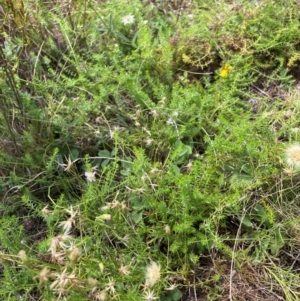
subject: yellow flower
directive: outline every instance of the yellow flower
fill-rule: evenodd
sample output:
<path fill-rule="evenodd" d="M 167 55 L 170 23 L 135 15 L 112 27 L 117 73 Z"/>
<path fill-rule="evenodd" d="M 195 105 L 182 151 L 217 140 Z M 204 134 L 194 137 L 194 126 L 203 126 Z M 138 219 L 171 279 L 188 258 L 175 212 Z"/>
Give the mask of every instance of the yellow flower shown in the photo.
<path fill-rule="evenodd" d="M 104 269 L 104 265 L 101 261 L 99 264 L 99 268 L 101 272 L 102 273 Z"/>
<path fill-rule="evenodd" d="M 187 63 L 191 63 L 191 60 L 189 56 L 184 53 L 183 52 L 182 57 L 183 62 L 189 64 Z"/>
<path fill-rule="evenodd" d="M 220 76 L 224 78 L 228 76 L 229 73 L 232 68 L 232 67 L 227 64 L 225 64 L 225 66 L 221 69 L 220 74 Z"/>

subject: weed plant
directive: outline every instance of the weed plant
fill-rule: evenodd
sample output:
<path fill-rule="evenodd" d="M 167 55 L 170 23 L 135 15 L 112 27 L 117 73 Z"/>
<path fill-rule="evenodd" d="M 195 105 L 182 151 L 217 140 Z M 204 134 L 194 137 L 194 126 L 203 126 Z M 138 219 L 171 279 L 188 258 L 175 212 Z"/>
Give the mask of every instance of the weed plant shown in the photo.
<path fill-rule="evenodd" d="M 0 174 L 1 213 L 0 240 L 1 275 L 0 300 L 154 300 L 169 301 L 188 300 L 191 288 L 195 298 L 205 295 L 204 300 L 250 300 L 246 292 L 240 293 L 241 287 L 256 291 L 254 300 L 299 300 L 299 168 L 300 164 L 299 127 L 299 3 L 292 1 L 176 1 L 124 0 L 102 1 L 61 1 L 7 0 L 0 4 L 1 29 L 0 68 L 1 117 Z"/>

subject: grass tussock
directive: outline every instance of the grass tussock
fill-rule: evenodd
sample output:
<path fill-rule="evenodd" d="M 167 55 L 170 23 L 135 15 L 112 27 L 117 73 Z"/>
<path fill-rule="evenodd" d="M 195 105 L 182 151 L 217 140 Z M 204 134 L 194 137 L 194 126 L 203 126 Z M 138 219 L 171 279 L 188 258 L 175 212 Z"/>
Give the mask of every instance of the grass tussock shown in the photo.
<path fill-rule="evenodd" d="M 300 140 L 299 133 L 299 65 L 300 55 L 299 30 L 300 10 L 297 1 L 173 1 L 124 0 L 102 1 L 62 1 L 6 0 L 0 4 L 1 33 L 0 38 L 0 128 L 0 195 L 0 246 L 1 300 L 149 300 L 171 301 L 204 300 L 282 300 L 293 301 L 299 299 L 299 192 Z"/>

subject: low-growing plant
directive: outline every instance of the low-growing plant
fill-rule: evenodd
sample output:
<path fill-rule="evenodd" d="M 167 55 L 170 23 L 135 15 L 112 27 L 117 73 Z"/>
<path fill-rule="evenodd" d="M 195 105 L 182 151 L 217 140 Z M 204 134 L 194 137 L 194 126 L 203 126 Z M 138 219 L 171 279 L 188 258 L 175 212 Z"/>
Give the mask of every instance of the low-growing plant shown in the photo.
<path fill-rule="evenodd" d="M 2 35 L 0 76 L 1 140 L 0 152 L 1 168 L 0 192 L 2 196 L 0 238 L 1 277 L 0 296 L 6 300 L 144 300 L 179 301 L 184 299 L 187 291 L 193 286 L 196 298 L 199 291 L 206 294 L 207 300 L 219 300 L 227 290 L 230 301 L 239 297 L 234 290 L 235 273 L 250 281 L 249 265 L 253 272 L 260 267 L 266 274 L 264 280 L 273 286 L 288 300 L 299 297 L 296 272 L 298 243 L 298 180 L 299 154 L 297 113 L 299 109 L 295 68 L 298 57 L 298 4 L 291 1 L 270 1 L 233 3 L 208 1 L 204 4 L 187 1 L 96 1 L 39 3 L 30 0 L 8 1 L 0 7 Z M 207 256 L 211 259 L 209 267 L 204 265 Z"/>

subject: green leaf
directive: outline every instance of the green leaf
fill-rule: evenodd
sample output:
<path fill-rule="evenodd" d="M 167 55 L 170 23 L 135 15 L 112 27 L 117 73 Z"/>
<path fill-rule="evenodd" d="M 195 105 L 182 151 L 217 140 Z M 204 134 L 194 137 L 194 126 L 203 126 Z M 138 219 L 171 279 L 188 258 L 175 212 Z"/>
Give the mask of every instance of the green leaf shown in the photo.
<path fill-rule="evenodd" d="M 145 205 L 141 202 L 139 203 L 137 203 L 132 206 L 132 208 L 136 211 L 140 211 L 144 209 L 145 209 Z"/>
<path fill-rule="evenodd" d="M 275 230 L 275 240 L 271 242 L 270 249 L 272 255 L 277 255 L 279 251 L 283 246 L 284 248 L 285 242 L 282 236 L 280 227 L 277 227 Z"/>
<path fill-rule="evenodd" d="M 76 149 L 71 149 L 70 154 L 70 158 L 72 161 L 76 160 L 79 156 L 79 151 Z"/>
<path fill-rule="evenodd" d="M 173 290 L 169 292 L 168 297 L 169 295 L 172 301 L 177 301 L 181 299 L 182 295 L 181 291 L 180 290 L 176 288 L 176 289 Z"/>
<path fill-rule="evenodd" d="M 180 169 L 177 165 L 173 164 L 172 166 L 171 164 L 171 168 L 173 172 L 175 175 L 179 175 L 180 173 Z"/>
<path fill-rule="evenodd" d="M 107 159 L 103 161 L 101 165 L 102 169 L 103 168 L 109 164 L 110 160 L 108 159 Z"/>
<path fill-rule="evenodd" d="M 143 211 L 139 211 L 141 212 L 133 212 L 132 211 L 131 216 L 134 222 L 138 224 L 139 223 L 142 221 L 143 215 Z"/>
<path fill-rule="evenodd" d="M 132 166 L 131 159 L 126 157 L 125 158 L 126 161 L 122 161 L 121 164 L 124 169 L 128 169 L 131 170 Z"/>
<path fill-rule="evenodd" d="M 131 171 L 126 169 L 124 169 L 120 171 L 121 175 L 125 176 L 129 176 L 131 173 Z"/>
<path fill-rule="evenodd" d="M 278 248 L 282 248 L 285 244 L 284 238 L 282 236 L 281 232 L 281 228 L 279 227 L 277 228 L 276 228 L 275 232 L 275 236 L 277 244 L 280 247 Z"/>
<path fill-rule="evenodd" d="M 114 27 L 113 23 L 112 14 L 110 14 L 109 19 L 109 30 L 112 32 L 114 32 Z"/>
<path fill-rule="evenodd" d="M 118 151 L 118 149 L 116 146 L 111 152 L 111 156 L 113 157 L 117 155 Z"/>
<path fill-rule="evenodd" d="M 126 37 L 122 34 L 120 32 L 114 31 L 114 35 L 118 37 L 124 42 L 130 45 L 131 45 L 131 41 Z"/>
<path fill-rule="evenodd" d="M 172 301 L 172 299 L 168 296 L 161 296 L 159 300 L 160 301 Z"/>
<path fill-rule="evenodd" d="M 251 220 L 246 217 L 238 217 L 238 218 L 242 223 L 242 225 L 248 228 L 252 228 L 253 226 L 253 222 L 252 224 Z"/>
<path fill-rule="evenodd" d="M 101 150 L 98 152 L 98 156 L 101 157 L 110 158 L 111 156 L 110 152 L 108 150 L 104 149 L 105 150 Z"/>

